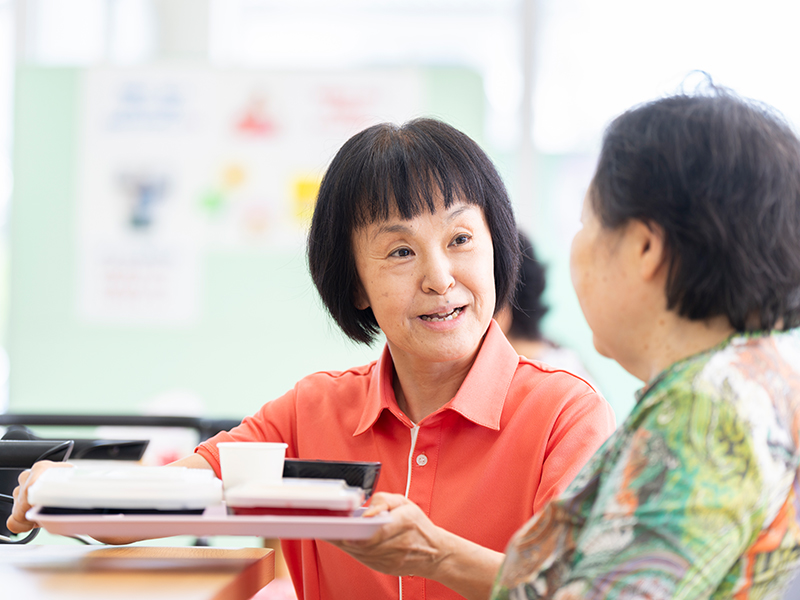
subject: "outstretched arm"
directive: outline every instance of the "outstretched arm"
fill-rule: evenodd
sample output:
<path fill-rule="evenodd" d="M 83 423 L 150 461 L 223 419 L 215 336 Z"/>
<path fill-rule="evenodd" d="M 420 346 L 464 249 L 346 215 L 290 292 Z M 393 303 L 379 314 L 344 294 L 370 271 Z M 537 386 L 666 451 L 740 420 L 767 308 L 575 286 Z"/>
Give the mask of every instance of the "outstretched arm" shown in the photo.
<path fill-rule="evenodd" d="M 7 520 L 7 528 L 14 533 L 22 533 L 38 527 L 37 523 L 28 520 L 26 514 L 32 507 L 28 500 L 28 492 L 30 488 L 43 473 L 52 468 L 71 468 L 70 463 L 46 461 L 41 461 L 34 464 L 32 468 L 21 473 L 18 480 L 19 484 L 13 491 L 14 502 L 12 513 Z M 169 466 L 180 466 L 190 468 L 211 468 L 208 462 L 198 454 L 192 454 L 170 464 Z M 110 537 L 97 540 L 109 544 L 123 544 L 137 541 L 141 538 L 116 538 Z"/>

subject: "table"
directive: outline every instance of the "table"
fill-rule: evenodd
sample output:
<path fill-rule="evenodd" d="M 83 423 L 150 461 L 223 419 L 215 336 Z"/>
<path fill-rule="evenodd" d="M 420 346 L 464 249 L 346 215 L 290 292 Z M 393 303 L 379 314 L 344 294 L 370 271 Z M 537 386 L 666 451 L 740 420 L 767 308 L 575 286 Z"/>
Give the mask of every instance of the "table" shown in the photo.
<path fill-rule="evenodd" d="M 15 600 L 108 600 L 248 600 L 274 577 L 274 553 L 272 549 L 256 548 L 230 549 L 210 547 L 87 546 L 25 545 L 21 546 L 0 546 L 0 587 L 4 599 Z"/>

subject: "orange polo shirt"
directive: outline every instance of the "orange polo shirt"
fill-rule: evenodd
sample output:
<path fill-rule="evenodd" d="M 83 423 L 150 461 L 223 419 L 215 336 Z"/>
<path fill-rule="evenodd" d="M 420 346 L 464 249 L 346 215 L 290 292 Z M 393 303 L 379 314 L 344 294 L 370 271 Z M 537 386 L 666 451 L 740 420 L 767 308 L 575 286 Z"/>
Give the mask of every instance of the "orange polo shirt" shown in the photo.
<path fill-rule="evenodd" d="M 415 425 L 400 411 L 392 389 L 393 363 L 387 347 L 378 361 L 342 372 L 319 372 L 302 379 L 285 395 L 264 405 L 260 411 L 232 430 L 218 434 L 196 448 L 220 476 L 217 443 L 227 441 L 281 441 L 288 444 L 287 457 L 292 458 L 382 462 L 382 469 L 375 490 L 405 494 L 437 525 L 488 548 L 503 552 L 512 534 L 549 500 L 563 491 L 583 465 L 616 428 L 612 408 L 589 384 L 572 374 L 518 356 L 493 320 L 473 366 L 453 400 Z M 327 542 L 312 540 L 283 540 L 283 550 L 299 598 L 306 600 L 453 599 L 462 597 L 439 583 L 419 577 L 396 577 L 377 573 Z"/>

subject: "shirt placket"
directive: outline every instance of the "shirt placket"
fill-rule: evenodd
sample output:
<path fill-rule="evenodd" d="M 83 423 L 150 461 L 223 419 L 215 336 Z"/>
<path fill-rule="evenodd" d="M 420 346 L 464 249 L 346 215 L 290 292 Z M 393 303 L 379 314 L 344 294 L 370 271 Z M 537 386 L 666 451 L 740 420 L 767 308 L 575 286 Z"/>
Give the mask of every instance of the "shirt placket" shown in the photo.
<path fill-rule="evenodd" d="M 435 419 L 435 422 L 427 423 L 417 427 L 416 433 L 411 429 L 412 446 L 410 447 L 409 462 L 409 477 L 406 493 L 406 497 L 419 506 L 422 511 L 430 518 L 434 490 L 435 474 L 438 466 L 440 435 L 440 419 Z M 426 598 L 426 580 L 420 577 L 410 576 L 401 578 L 401 600 L 422 600 Z"/>

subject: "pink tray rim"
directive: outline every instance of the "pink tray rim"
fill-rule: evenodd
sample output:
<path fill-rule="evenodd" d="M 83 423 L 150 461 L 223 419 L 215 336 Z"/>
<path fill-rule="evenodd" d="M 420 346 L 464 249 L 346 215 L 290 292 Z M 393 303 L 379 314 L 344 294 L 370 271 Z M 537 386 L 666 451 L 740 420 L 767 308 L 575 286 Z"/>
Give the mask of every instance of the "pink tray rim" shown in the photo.
<path fill-rule="evenodd" d="M 368 539 L 383 525 L 392 521 L 387 512 L 368 519 L 360 516 L 344 517 L 314 516 L 227 515 L 223 506 L 209 507 L 202 515 L 54 515 L 39 514 L 39 507 L 32 508 L 26 515 L 29 520 L 34 521 L 50 533 L 67 536 L 75 535 L 137 537 L 143 539 L 152 539 L 182 535 L 205 536 L 250 536 L 286 539 Z"/>

